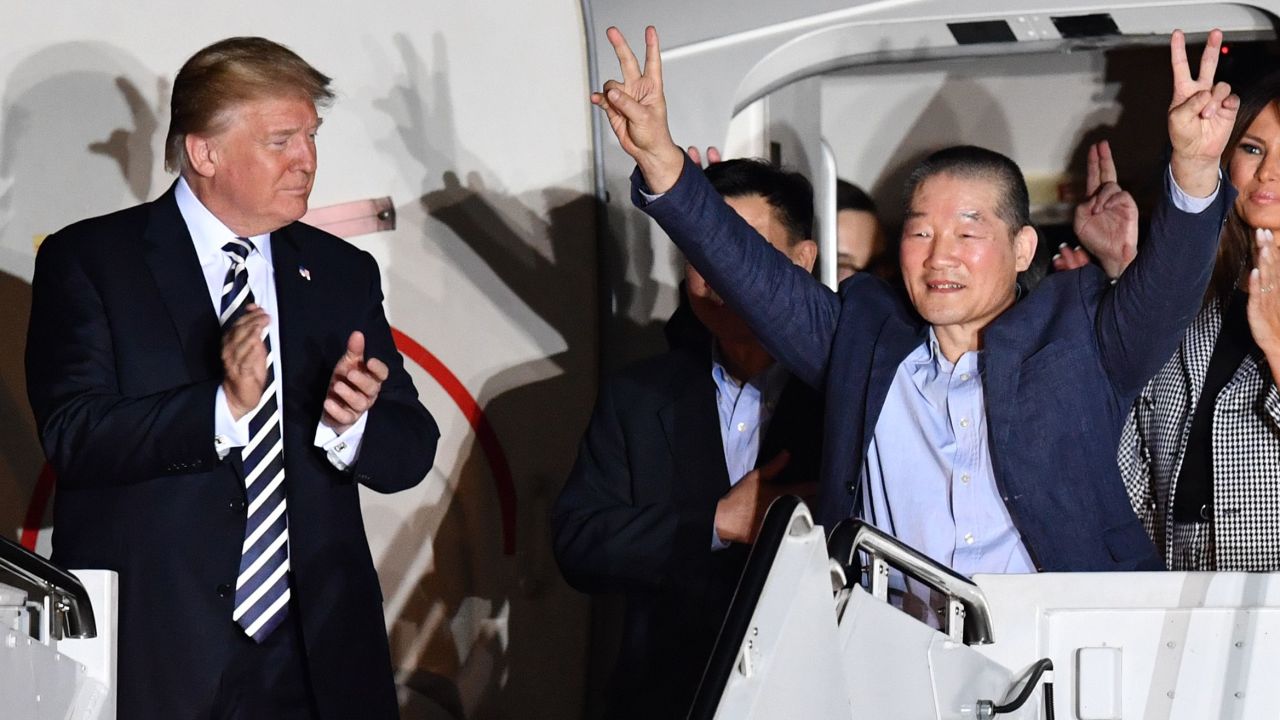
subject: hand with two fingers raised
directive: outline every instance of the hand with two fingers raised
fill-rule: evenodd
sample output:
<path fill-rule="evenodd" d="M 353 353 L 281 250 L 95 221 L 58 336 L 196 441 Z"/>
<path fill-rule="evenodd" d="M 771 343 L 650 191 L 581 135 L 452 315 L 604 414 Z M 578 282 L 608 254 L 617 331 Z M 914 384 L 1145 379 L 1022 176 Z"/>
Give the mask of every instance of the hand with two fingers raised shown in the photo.
<path fill-rule="evenodd" d="M 1175 181 L 1189 195 L 1199 198 L 1209 197 L 1217 186 L 1220 157 L 1225 149 L 1241 102 L 1226 82 L 1213 82 L 1224 37 L 1220 30 L 1211 31 L 1202 54 L 1197 78 L 1192 78 L 1186 53 L 1185 36 L 1180 30 L 1174 30 L 1170 43 L 1174 90 L 1168 113 L 1168 130 L 1172 148 L 1171 167 Z"/>
<path fill-rule="evenodd" d="M 1082 245 L 1096 260 L 1110 278 L 1118 278 L 1137 255 L 1139 213 L 1137 205 L 1131 194 L 1121 188 L 1117 180 L 1117 172 L 1109 143 L 1105 140 L 1091 145 L 1087 159 L 1086 198 L 1075 209 L 1073 228 Z"/>
<path fill-rule="evenodd" d="M 603 110 L 622 149 L 635 160 L 650 190 L 655 193 L 664 193 L 676 183 L 683 168 L 685 153 L 672 141 L 668 125 L 666 103 L 663 88 L 661 59 L 656 28 L 649 26 L 645 32 L 646 55 L 643 68 L 619 29 L 610 26 L 606 34 L 616 53 L 622 74 L 622 80 L 608 80 L 600 92 L 591 93 L 591 102 Z"/>

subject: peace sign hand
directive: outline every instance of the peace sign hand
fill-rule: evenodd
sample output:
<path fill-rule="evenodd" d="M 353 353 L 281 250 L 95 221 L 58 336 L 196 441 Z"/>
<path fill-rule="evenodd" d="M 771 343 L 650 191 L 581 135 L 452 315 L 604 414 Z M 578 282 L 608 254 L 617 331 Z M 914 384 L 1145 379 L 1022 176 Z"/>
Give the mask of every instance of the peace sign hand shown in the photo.
<path fill-rule="evenodd" d="M 1104 140 L 1090 146 L 1087 162 L 1086 199 L 1077 206 L 1073 223 L 1075 232 L 1084 247 L 1094 255 L 1109 278 L 1118 278 L 1137 254 L 1139 212 L 1134 198 L 1118 184 L 1116 169 L 1109 143 Z"/>
<path fill-rule="evenodd" d="M 606 34 L 617 55 L 623 78 L 621 82 L 611 79 L 605 83 L 602 92 L 591 93 L 591 102 L 604 110 L 622 149 L 636 161 L 650 190 L 660 194 L 670 189 L 679 178 L 684 162 L 684 153 L 672 141 L 667 122 L 667 112 L 663 89 L 661 59 L 656 29 L 650 25 L 645 32 L 646 56 L 643 69 L 621 32 L 615 27 L 608 28 Z"/>
<path fill-rule="evenodd" d="M 1174 91 L 1168 114 L 1168 130 L 1173 151 L 1171 165 L 1175 180 L 1182 189 L 1194 197 L 1207 197 L 1217 188 L 1219 159 L 1225 148 L 1234 124 L 1240 102 L 1226 82 L 1215 83 L 1214 79 L 1223 38 L 1220 30 L 1211 31 L 1200 61 L 1198 78 L 1192 79 L 1186 52 L 1185 35 L 1179 30 L 1175 30 L 1170 41 Z"/>

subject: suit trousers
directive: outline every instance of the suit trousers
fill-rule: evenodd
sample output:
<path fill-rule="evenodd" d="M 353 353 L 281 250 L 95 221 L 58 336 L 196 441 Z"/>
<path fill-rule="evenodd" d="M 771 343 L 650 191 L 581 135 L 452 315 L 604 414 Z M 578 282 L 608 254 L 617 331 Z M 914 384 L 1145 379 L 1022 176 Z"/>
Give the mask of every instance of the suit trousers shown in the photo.
<path fill-rule="evenodd" d="M 228 664 L 222 671 L 210 714 L 211 720 L 317 720 L 319 716 L 314 689 L 306 663 L 306 654 L 297 604 L 291 601 L 288 614 L 279 626 L 261 643 L 256 643 L 242 632 Z"/>

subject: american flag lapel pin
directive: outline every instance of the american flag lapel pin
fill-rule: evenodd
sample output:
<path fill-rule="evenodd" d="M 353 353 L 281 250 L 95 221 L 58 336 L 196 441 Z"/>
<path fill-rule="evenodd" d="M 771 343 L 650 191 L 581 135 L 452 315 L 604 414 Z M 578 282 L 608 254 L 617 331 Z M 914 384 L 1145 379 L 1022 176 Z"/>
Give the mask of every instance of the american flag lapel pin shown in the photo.
<path fill-rule="evenodd" d="M 298 270 L 299 275 L 305 280 L 309 282 L 311 279 L 311 274 L 309 270 L 305 266 L 299 265 Z"/>

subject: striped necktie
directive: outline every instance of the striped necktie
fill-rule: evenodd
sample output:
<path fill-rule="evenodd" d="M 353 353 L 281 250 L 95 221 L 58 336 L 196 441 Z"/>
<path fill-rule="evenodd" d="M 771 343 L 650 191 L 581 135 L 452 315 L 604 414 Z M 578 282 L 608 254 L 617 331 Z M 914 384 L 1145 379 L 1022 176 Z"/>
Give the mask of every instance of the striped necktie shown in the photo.
<path fill-rule="evenodd" d="M 249 442 L 241 451 L 247 500 L 247 518 L 235 593 L 233 618 L 255 642 L 262 642 L 287 614 L 290 595 L 288 576 L 288 540 L 280 400 L 276 355 L 269 334 L 264 334 L 268 361 L 262 399 L 251 413 L 249 421 Z M 246 238 L 237 238 L 222 247 L 231 263 L 224 284 L 220 310 L 220 324 L 227 330 L 254 300 L 248 281 L 247 257 L 254 248 Z"/>

